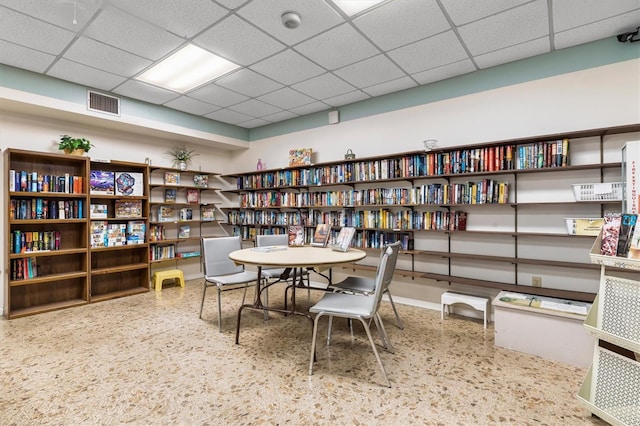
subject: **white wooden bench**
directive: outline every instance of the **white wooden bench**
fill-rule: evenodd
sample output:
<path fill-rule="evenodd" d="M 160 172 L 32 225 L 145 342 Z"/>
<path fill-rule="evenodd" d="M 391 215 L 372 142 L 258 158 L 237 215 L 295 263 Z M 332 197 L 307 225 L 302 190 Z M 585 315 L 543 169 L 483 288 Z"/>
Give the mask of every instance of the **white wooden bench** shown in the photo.
<path fill-rule="evenodd" d="M 489 298 L 478 296 L 449 292 L 442 293 L 441 302 L 441 319 L 444 320 L 445 306 L 447 309 L 447 314 L 450 314 L 450 305 L 457 303 L 465 304 L 475 309 L 483 312 L 484 316 L 484 328 L 487 329 L 488 315 L 490 312 Z"/>

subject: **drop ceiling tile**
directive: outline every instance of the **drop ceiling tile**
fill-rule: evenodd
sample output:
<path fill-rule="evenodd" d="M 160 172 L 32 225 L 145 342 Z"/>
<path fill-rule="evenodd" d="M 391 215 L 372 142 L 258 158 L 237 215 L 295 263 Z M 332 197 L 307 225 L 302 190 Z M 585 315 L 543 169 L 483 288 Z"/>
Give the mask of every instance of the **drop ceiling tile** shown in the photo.
<path fill-rule="evenodd" d="M 2 0 L 2 4 L 7 7 L 14 10 L 36 18 L 42 21 L 48 22 L 75 32 L 84 27 L 90 19 L 96 13 L 101 3 L 97 0 L 84 0 L 80 1 L 60 0 L 51 1 L 33 0 Z M 74 16 L 77 23 L 74 25 Z M 7 15 L 1 13 L 3 17 Z"/>
<path fill-rule="evenodd" d="M 135 80 L 129 80 L 112 91 L 121 95 L 155 104 L 163 104 L 179 96 L 177 93 Z"/>
<path fill-rule="evenodd" d="M 245 96 L 213 84 L 209 84 L 192 91 L 187 94 L 188 96 L 202 101 L 208 103 L 216 105 L 221 107 L 225 107 L 245 101 L 250 98 Z"/>
<path fill-rule="evenodd" d="M 450 78 L 460 75 L 473 72 L 477 70 L 472 61 L 467 59 L 461 61 L 414 74 L 412 76 L 419 84 L 423 85 Z"/>
<path fill-rule="evenodd" d="M 15 67 L 39 73 L 43 73 L 55 59 L 57 56 L 52 55 L 28 48 L 15 44 L 0 40 L 0 52 L 2 52 L 2 63 Z"/>
<path fill-rule="evenodd" d="M 331 107 L 327 104 L 318 101 L 310 104 L 290 109 L 291 112 L 301 115 L 305 115 L 321 111 L 330 109 Z"/>
<path fill-rule="evenodd" d="M 255 119 L 249 120 L 244 122 L 238 123 L 239 126 L 247 128 L 253 128 L 265 125 L 271 124 L 269 121 L 257 118 Z"/>
<path fill-rule="evenodd" d="M 234 10 L 238 8 L 248 2 L 250 0 L 217 0 L 215 1 L 228 9 L 233 10 Z"/>
<path fill-rule="evenodd" d="M 359 90 L 355 90 L 355 91 L 329 98 L 323 99 L 323 103 L 324 102 L 334 107 L 342 106 L 364 100 L 370 98 L 370 96 L 363 92 Z"/>
<path fill-rule="evenodd" d="M 226 109 L 221 109 L 206 115 L 205 117 L 222 122 L 232 124 L 236 124 L 250 120 L 255 118 L 241 113 Z"/>
<path fill-rule="evenodd" d="M 549 24 L 547 14 L 547 3 L 543 0 L 538 0 L 466 25 L 459 27 L 459 34 L 472 55 L 477 55 L 512 46 L 549 35 Z"/>
<path fill-rule="evenodd" d="M 634 31 L 640 24 L 640 9 L 639 11 L 627 13 L 565 31 L 556 34 L 554 38 L 554 48 L 561 49 L 605 38 L 610 37 L 618 43 L 612 34 L 620 34 L 625 32 Z"/>
<path fill-rule="evenodd" d="M 392 80 L 402 77 L 406 74 L 384 55 L 379 55 L 334 71 L 334 74 L 358 88 L 366 87 Z"/>
<path fill-rule="evenodd" d="M 440 0 L 442 6 L 453 22 L 457 26 L 466 24 L 504 11 L 531 1 L 532 0 L 484 0 L 480 1 L 474 0 Z"/>
<path fill-rule="evenodd" d="M 409 77 L 403 77 L 398 79 L 397 79 L 380 84 L 374 85 L 363 89 L 364 92 L 371 96 L 379 96 L 390 93 L 395 92 L 401 91 L 409 88 L 417 86 L 416 82 Z"/>
<path fill-rule="evenodd" d="M 242 69 L 215 81 L 216 85 L 218 85 L 245 95 L 251 97 L 255 97 L 274 91 L 284 86 L 270 79 L 260 75 L 248 69 Z"/>
<path fill-rule="evenodd" d="M 450 25 L 435 0 L 423 0 L 421 1 L 400 1 L 392 2 L 363 15 L 354 20 L 355 25 L 380 48 L 384 50 L 390 50 L 434 35 L 450 29 Z"/>
<path fill-rule="evenodd" d="M 553 27 L 555 32 L 559 32 L 614 17 L 631 12 L 635 15 L 636 23 L 636 27 L 640 25 L 640 1 L 633 0 L 600 1 L 570 0 L 563 0 L 553 2 Z"/>
<path fill-rule="evenodd" d="M 183 44 L 184 40 L 161 29 L 111 6 L 103 11 L 87 29 L 84 35 L 112 46 L 117 46 L 126 51 L 151 60 L 159 60 L 173 51 Z"/>
<path fill-rule="evenodd" d="M 208 0 L 190 0 L 186 8 L 184 3 L 173 0 L 111 0 L 111 4 L 180 37 L 191 38 L 223 17 L 228 13 L 226 9 Z"/>
<path fill-rule="evenodd" d="M 289 109 L 314 102 L 315 100 L 307 96 L 288 87 L 286 87 L 276 91 L 259 97 L 258 100 L 283 109 Z"/>
<path fill-rule="evenodd" d="M 274 114 L 281 111 L 281 109 L 265 103 L 254 99 L 251 99 L 244 102 L 234 105 L 229 108 L 234 111 L 249 115 L 255 117 L 260 117 L 266 115 Z"/>
<path fill-rule="evenodd" d="M 111 91 L 119 85 L 125 82 L 126 78 L 110 73 L 93 68 L 62 58 L 53 65 L 47 74 L 48 75 L 64 80 L 66 80 L 73 75 L 73 82 L 81 85 L 106 91 Z"/>
<path fill-rule="evenodd" d="M 292 86 L 292 88 L 309 96 L 315 99 L 322 99 L 322 98 L 335 96 L 349 92 L 355 89 L 355 88 L 329 72 L 324 74 L 296 84 Z"/>
<path fill-rule="evenodd" d="M 444 33 L 434 36 L 388 52 L 389 57 L 393 60 L 405 71 L 411 74 L 439 67 L 451 63 L 457 62 L 469 57 L 452 30 Z"/>
<path fill-rule="evenodd" d="M 298 115 L 293 113 L 289 111 L 282 111 L 277 113 L 263 116 L 262 119 L 263 119 L 270 122 L 278 122 L 286 120 L 297 117 Z"/>
<path fill-rule="evenodd" d="M 474 59 L 479 68 L 483 69 L 515 61 L 522 59 L 539 55 L 550 52 L 550 41 L 549 37 L 543 37 L 543 38 L 535 40 L 492 52 L 482 55 L 475 56 Z"/>
<path fill-rule="evenodd" d="M 291 49 L 286 50 L 259 62 L 250 67 L 253 70 L 285 85 L 291 85 L 315 76 L 322 74 L 325 70 Z"/>
<path fill-rule="evenodd" d="M 345 21 L 340 15 L 323 1 L 299 1 L 293 2 L 289 0 L 270 0 L 268 1 L 253 1 L 246 6 L 239 10 L 238 14 L 284 43 L 290 46 L 314 36 Z M 298 28 L 292 29 L 286 28 L 282 23 L 281 14 L 292 11 L 297 12 L 301 19 L 301 23 Z"/>
<path fill-rule="evenodd" d="M 284 45 L 256 28 L 235 16 L 230 16 L 225 19 L 195 38 L 194 43 L 209 50 L 230 61 L 240 65 L 247 66 L 285 49 Z"/>
<path fill-rule="evenodd" d="M 128 77 L 136 74 L 151 64 L 151 61 L 124 51 L 85 37 L 81 37 L 73 43 L 65 53 L 64 58 L 118 75 Z"/>
<path fill-rule="evenodd" d="M 187 96 L 181 96 L 164 104 L 167 107 L 185 112 L 196 115 L 204 115 L 220 109 L 220 107 L 197 100 Z"/>
<path fill-rule="evenodd" d="M 378 54 L 380 51 L 348 24 L 343 24 L 311 39 L 301 43 L 295 47 L 297 51 L 326 69 L 333 70 L 359 61 Z"/>
<path fill-rule="evenodd" d="M 74 33 L 66 30 L 5 8 L 0 8 L 0 15 L 2 18 L 2 23 L 0 26 L 0 39 L 2 40 L 50 54 L 57 55 L 61 53 L 74 37 Z"/>

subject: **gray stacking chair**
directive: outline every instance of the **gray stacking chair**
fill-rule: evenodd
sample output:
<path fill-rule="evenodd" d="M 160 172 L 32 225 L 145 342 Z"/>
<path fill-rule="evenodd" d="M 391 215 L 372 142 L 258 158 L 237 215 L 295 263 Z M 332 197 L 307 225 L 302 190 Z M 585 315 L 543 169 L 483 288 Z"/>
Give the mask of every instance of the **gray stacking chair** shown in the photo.
<path fill-rule="evenodd" d="M 368 296 L 359 294 L 347 293 L 327 293 L 323 295 L 319 302 L 312 306 L 309 311 L 316 314 L 313 330 L 309 375 L 313 375 L 313 367 L 317 337 L 318 324 L 321 317 L 328 316 L 330 325 L 332 317 L 339 317 L 351 320 L 359 320 L 363 325 L 370 343 L 387 385 L 391 387 L 387 374 L 370 331 L 370 322 L 374 320 L 382 339 L 384 348 L 391 350 L 391 346 L 378 312 L 382 297 L 392 280 L 394 269 L 390 265 L 394 250 L 398 250 L 399 242 L 387 246 L 381 255 L 374 282 L 374 291 Z M 329 324 L 329 336 L 331 332 Z"/>
<path fill-rule="evenodd" d="M 329 285 L 328 289 L 338 292 L 342 292 L 364 294 L 371 294 L 375 289 L 374 278 L 350 276 L 342 281 L 334 284 Z M 389 290 L 388 287 L 385 292 L 391 304 L 396 320 L 396 326 L 401 329 L 403 329 L 403 324 Z M 400 244 L 396 244 L 390 260 L 390 268 L 395 271 Z M 383 251 L 392 244 L 387 244 L 382 251 Z"/>
<path fill-rule="evenodd" d="M 221 293 L 225 291 L 244 288 L 242 305 L 246 296 L 246 291 L 249 284 L 256 281 L 258 277 L 256 272 L 249 271 L 245 271 L 244 265 L 237 265 L 229 258 L 229 254 L 234 251 L 242 249 L 241 237 L 237 236 L 231 237 L 220 237 L 202 238 L 204 278 L 205 278 L 199 318 L 202 318 L 202 314 L 207 287 L 215 286 L 217 289 L 218 319 L 219 331 L 222 331 L 221 322 L 222 318 Z"/>

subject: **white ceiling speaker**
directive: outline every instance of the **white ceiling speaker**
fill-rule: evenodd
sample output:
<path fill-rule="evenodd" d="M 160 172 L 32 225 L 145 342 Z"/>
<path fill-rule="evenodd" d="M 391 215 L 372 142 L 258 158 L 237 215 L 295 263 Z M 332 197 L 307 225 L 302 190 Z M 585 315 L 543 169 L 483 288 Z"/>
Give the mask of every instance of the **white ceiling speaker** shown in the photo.
<path fill-rule="evenodd" d="M 300 17 L 297 13 L 293 12 L 285 12 L 281 17 L 283 25 L 287 28 L 290 29 L 294 29 L 298 27 L 301 21 Z"/>

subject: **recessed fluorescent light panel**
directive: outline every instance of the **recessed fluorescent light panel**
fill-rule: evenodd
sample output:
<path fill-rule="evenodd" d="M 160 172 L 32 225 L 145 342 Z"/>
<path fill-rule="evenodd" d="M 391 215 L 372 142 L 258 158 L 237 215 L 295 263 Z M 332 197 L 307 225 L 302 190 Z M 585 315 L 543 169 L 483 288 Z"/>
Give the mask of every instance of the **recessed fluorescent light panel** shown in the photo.
<path fill-rule="evenodd" d="M 344 12 L 350 17 L 360 13 L 386 0 L 333 0 L 334 3 Z"/>
<path fill-rule="evenodd" d="M 137 79 L 151 84 L 182 93 L 186 92 L 207 82 L 238 68 L 239 66 L 194 45 L 189 44 L 137 77 Z"/>

